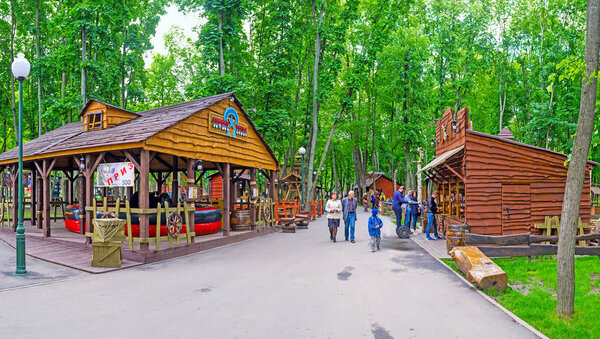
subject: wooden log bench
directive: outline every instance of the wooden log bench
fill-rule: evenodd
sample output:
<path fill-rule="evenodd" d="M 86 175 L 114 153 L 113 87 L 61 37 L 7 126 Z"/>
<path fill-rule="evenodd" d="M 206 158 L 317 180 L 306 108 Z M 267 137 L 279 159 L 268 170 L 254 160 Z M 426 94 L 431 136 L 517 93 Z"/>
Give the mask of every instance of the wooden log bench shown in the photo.
<path fill-rule="evenodd" d="M 466 276 L 467 280 L 478 285 L 485 290 L 492 288 L 499 292 L 503 291 L 506 287 L 508 282 L 506 273 L 488 257 L 475 246 L 454 247 L 450 252 L 450 254 L 459 268 Z"/>
<path fill-rule="evenodd" d="M 303 215 L 308 217 L 308 221 L 311 221 L 311 217 L 312 215 L 311 211 L 305 210 L 306 211 L 301 211 L 301 214 L 299 215 Z"/>
<path fill-rule="evenodd" d="M 281 218 L 280 223 L 282 231 L 282 233 L 295 233 L 296 231 L 296 225 L 294 219 L 295 218 L 291 218 L 287 217 L 289 218 Z"/>
<path fill-rule="evenodd" d="M 309 220 L 309 216 L 307 215 L 299 214 L 295 216 L 294 221 L 295 224 L 298 229 L 308 229 Z"/>

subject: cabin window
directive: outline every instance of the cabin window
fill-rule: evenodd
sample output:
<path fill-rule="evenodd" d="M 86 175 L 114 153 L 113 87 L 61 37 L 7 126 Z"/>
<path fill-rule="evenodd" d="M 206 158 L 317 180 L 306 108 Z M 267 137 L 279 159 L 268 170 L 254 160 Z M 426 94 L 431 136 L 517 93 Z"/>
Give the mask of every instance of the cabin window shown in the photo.
<path fill-rule="evenodd" d="M 94 130 L 98 130 L 102 129 L 103 125 L 103 113 L 104 112 L 101 111 L 97 112 L 93 112 L 87 113 L 87 130 L 89 131 Z"/>

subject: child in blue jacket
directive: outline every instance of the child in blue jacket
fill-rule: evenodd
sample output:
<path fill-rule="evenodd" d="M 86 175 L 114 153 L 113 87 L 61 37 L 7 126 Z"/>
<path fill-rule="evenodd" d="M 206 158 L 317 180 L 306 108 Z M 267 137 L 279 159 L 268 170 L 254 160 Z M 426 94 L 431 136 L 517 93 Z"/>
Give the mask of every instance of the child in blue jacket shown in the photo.
<path fill-rule="evenodd" d="M 368 223 L 369 234 L 371 238 L 370 243 L 371 251 L 374 252 L 380 250 L 381 232 L 380 231 L 383 226 L 382 220 L 378 216 L 379 212 L 375 207 L 372 211 L 372 216 L 369 218 Z"/>

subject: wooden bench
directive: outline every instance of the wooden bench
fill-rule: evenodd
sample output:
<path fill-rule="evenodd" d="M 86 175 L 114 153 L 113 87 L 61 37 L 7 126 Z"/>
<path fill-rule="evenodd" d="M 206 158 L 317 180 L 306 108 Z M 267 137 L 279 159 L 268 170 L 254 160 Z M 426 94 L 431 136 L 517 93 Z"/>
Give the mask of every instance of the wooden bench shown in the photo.
<path fill-rule="evenodd" d="M 294 218 L 288 218 L 281 218 L 280 223 L 282 229 L 282 233 L 295 233 L 296 231 L 296 226 Z"/>

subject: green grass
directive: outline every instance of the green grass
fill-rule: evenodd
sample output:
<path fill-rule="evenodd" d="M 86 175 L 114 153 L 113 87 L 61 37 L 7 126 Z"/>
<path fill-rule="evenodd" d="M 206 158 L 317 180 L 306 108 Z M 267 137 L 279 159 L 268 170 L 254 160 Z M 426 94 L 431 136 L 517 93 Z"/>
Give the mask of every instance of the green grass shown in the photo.
<path fill-rule="evenodd" d="M 493 260 L 507 273 L 509 285 L 504 292 L 498 292 L 491 290 L 484 292 L 496 300 L 503 306 L 550 338 L 596 338 L 600 336 L 600 259 L 594 256 L 584 257 L 576 257 L 575 262 L 576 287 L 575 294 L 575 313 L 572 320 L 562 319 L 555 314 L 556 302 L 556 291 L 557 279 L 555 258 L 551 256 L 535 257 L 530 261 L 526 258 L 502 258 Z M 441 259 L 456 271 L 460 272 L 452 259 Z M 524 291 L 518 291 L 524 288 L 529 289 L 528 294 Z"/>

